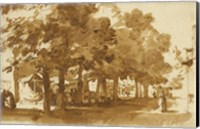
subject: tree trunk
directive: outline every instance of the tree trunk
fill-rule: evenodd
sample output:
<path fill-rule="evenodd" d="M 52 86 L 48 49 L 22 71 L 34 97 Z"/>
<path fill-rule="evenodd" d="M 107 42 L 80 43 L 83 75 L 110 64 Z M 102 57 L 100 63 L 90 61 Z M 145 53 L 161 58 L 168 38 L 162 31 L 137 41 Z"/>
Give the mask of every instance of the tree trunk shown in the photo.
<path fill-rule="evenodd" d="M 114 79 L 114 83 L 113 92 L 113 98 L 115 102 L 118 98 L 118 91 L 117 93 L 118 89 L 118 77 L 117 75 Z"/>
<path fill-rule="evenodd" d="M 13 72 L 14 84 L 15 98 L 15 100 L 16 104 L 18 102 L 20 98 L 19 93 L 19 85 L 18 78 L 19 80 L 18 76 L 18 73 L 16 69 L 15 68 Z"/>
<path fill-rule="evenodd" d="M 104 93 L 105 98 L 109 97 L 108 96 L 108 91 L 107 84 L 105 76 L 103 79 L 102 77 L 102 86 Z"/>
<path fill-rule="evenodd" d="M 144 97 L 147 98 L 148 98 L 148 85 L 143 85 L 144 89 Z"/>
<path fill-rule="evenodd" d="M 142 91 L 143 89 L 143 85 L 141 84 L 139 84 L 139 95 L 141 98 L 145 96 L 144 95 Z"/>
<path fill-rule="evenodd" d="M 49 115 L 50 113 L 50 105 L 49 94 L 50 82 L 49 78 L 49 74 L 45 68 L 43 71 L 43 78 L 44 92 L 44 105 L 43 106 L 45 114 Z"/>
<path fill-rule="evenodd" d="M 78 78 L 78 103 L 81 103 L 82 102 L 82 98 L 83 86 L 82 76 L 83 68 L 82 64 L 79 64 Z"/>
<path fill-rule="evenodd" d="M 139 97 L 138 90 L 139 90 L 138 87 L 138 83 L 136 78 L 135 81 L 135 98 L 138 98 Z"/>
<path fill-rule="evenodd" d="M 83 81 L 83 92 L 88 91 L 89 91 L 89 82 L 87 78 L 86 77 Z"/>
<path fill-rule="evenodd" d="M 96 96 L 96 100 L 98 103 L 99 97 L 100 87 L 101 83 L 101 79 L 99 77 L 97 81 Z"/>
<path fill-rule="evenodd" d="M 64 98 L 65 96 L 64 92 L 65 88 L 65 83 L 64 72 L 61 68 L 59 71 L 59 86 L 60 100 L 60 106 L 61 110 L 64 110 L 65 108 Z"/>

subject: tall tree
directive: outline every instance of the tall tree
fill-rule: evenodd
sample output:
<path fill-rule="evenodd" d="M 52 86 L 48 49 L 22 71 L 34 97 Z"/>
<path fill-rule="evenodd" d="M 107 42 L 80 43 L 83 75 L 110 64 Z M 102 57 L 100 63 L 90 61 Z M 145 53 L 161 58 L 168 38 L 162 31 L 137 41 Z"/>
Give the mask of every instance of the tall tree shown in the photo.
<path fill-rule="evenodd" d="M 60 72 L 59 77 L 60 83 L 59 83 L 61 95 L 65 91 L 63 90 L 64 86 L 64 74 L 68 72 L 66 71 L 73 65 L 75 65 L 79 66 L 78 75 L 78 95 L 79 93 L 78 101 L 81 102 L 82 98 L 81 96 L 83 87 L 82 73 L 85 67 L 84 66 L 88 60 L 88 52 L 85 48 L 86 42 L 83 42 L 85 36 L 87 36 L 86 34 L 88 29 L 87 25 L 90 20 L 93 13 L 97 11 L 94 4 L 78 4 L 80 5 L 72 4 L 68 4 L 64 5 L 58 4 L 60 5 L 54 5 L 52 8 L 52 13 L 47 16 L 49 26 L 53 26 L 51 28 L 47 27 L 47 32 L 46 34 L 47 42 L 52 42 L 52 48 L 53 52 L 52 52 L 54 63 L 57 64 L 59 72 Z"/>
<path fill-rule="evenodd" d="M 141 84 L 145 85 L 144 86 L 145 97 L 147 97 L 148 90 L 148 86 L 153 83 L 151 82 L 156 79 L 155 78 L 159 79 L 160 77 L 162 81 L 162 79 L 164 74 L 168 74 L 171 70 L 171 66 L 167 63 L 165 62 L 163 54 L 164 52 L 168 52 L 170 45 L 170 36 L 167 34 L 160 34 L 151 24 L 154 20 L 154 18 L 151 13 L 147 14 L 143 14 L 142 11 L 141 11 L 137 9 L 133 9 L 131 13 L 126 13 L 124 17 L 126 27 L 131 28 L 130 38 L 134 40 L 139 44 L 141 44 L 142 47 L 141 51 L 143 56 L 139 58 L 143 60 L 139 62 L 140 67 L 136 68 L 136 71 L 140 72 L 139 77 L 135 77 L 139 79 Z M 147 79 L 142 79 L 142 78 L 146 78 Z"/>
<path fill-rule="evenodd" d="M 92 18 L 87 24 L 87 29 L 83 38 L 79 36 L 79 41 L 81 38 L 80 44 L 81 42 L 79 49 L 80 49 L 82 53 L 76 54 L 78 57 L 82 57 L 82 63 L 81 63 L 84 67 L 84 69 L 90 69 L 94 71 L 93 73 L 95 72 L 98 79 L 98 89 L 99 89 L 101 85 L 104 91 L 104 95 L 107 96 L 107 92 L 106 79 L 107 77 L 105 71 L 103 70 L 106 63 L 110 63 L 112 60 L 112 56 L 109 52 L 111 46 L 115 44 L 116 44 L 115 33 L 114 29 L 111 27 L 109 18 L 103 17 L 99 18 L 96 18 L 98 19 Z M 97 96 L 99 94 L 97 89 Z"/>
<path fill-rule="evenodd" d="M 44 23 L 43 19 L 39 19 L 38 16 L 38 11 L 43 9 L 47 7 L 43 5 L 34 5 L 24 6 L 19 5 L 15 7 L 11 5 L 5 5 L 7 6 L 3 6 L 3 17 L 7 20 L 7 24 L 8 25 L 3 28 L 3 33 L 8 35 L 7 36 L 4 40 L 6 47 L 9 48 L 13 49 L 14 59 L 13 57 L 13 62 L 15 62 L 10 65 L 16 66 L 26 62 L 34 64 L 35 67 L 37 67 L 38 71 L 41 71 L 43 76 L 43 81 L 45 94 L 44 101 L 44 110 L 46 114 L 50 114 L 49 93 L 50 82 L 49 79 L 49 69 L 51 68 L 52 64 L 50 63 L 50 59 L 48 56 L 48 52 L 47 48 L 45 48 L 41 47 L 43 43 L 42 40 L 43 40 L 44 32 Z M 10 17 L 12 13 L 16 11 L 28 11 L 30 12 L 30 16 L 21 16 L 21 15 L 15 18 Z M 36 24 L 31 24 L 34 23 Z"/>

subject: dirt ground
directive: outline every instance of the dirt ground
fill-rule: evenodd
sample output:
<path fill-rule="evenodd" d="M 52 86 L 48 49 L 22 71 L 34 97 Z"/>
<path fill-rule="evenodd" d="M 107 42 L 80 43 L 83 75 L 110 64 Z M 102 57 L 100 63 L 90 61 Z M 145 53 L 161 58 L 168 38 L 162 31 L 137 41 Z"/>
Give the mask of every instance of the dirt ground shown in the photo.
<path fill-rule="evenodd" d="M 96 105 L 90 106 L 83 106 L 79 107 L 69 106 L 66 111 L 56 110 L 52 111 L 52 114 L 49 116 L 43 115 L 43 111 L 35 109 L 29 110 L 31 109 L 16 109 L 11 111 L 9 110 L 4 110 L 2 124 L 33 124 L 42 125 L 40 124 L 47 125 L 84 125 L 93 126 L 97 125 L 102 126 L 154 126 L 152 127 L 163 126 L 172 127 L 176 126 L 180 127 L 183 126 L 187 127 L 191 127 L 195 125 L 194 116 L 192 113 L 180 113 L 175 110 L 168 110 L 167 112 L 161 113 L 157 108 L 157 102 L 152 99 L 147 100 L 143 99 L 136 99 L 132 100 L 126 100 L 114 102 L 107 104 Z"/>

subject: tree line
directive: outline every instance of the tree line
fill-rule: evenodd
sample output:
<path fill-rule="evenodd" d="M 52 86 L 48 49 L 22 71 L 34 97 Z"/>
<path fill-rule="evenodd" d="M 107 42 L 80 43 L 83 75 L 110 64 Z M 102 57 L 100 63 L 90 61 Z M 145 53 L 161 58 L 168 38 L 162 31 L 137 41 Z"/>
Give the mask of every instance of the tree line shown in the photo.
<path fill-rule="evenodd" d="M 78 102 L 81 103 L 83 92 L 84 79 L 92 77 L 98 79 L 97 92 L 99 88 L 102 87 L 105 96 L 107 96 L 107 79 L 113 80 L 113 100 L 118 100 L 118 95 L 117 91 L 119 78 L 124 80 L 128 77 L 136 81 L 136 97 L 138 97 L 138 85 L 141 84 L 144 88 L 144 97 L 148 97 L 148 89 L 149 85 L 154 85 L 168 82 L 164 75 L 172 71 L 172 67 L 169 63 L 165 62 L 163 54 L 169 51 L 170 44 L 170 35 L 165 33 L 161 33 L 153 27 L 154 18 L 151 13 L 144 14 L 140 9 L 132 9 L 132 11 L 124 14 L 121 13 L 119 8 L 113 6 L 115 15 L 118 19 L 116 27 L 111 25 L 111 19 L 107 17 L 94 18 L 94 15 L 99 11 L 99 7 L 95 4 L 52 4 L 48 5 L 42 4 L 34 4 L 32 5 L 6 5 L 2 6 L 2 15 L 5 20 L 6 18 L 7 25 L 3 26 L 2 33 L 6 35 L 3 41 L 7 49 L 11 49 L 13 54 L 13 58 L 9 66 L 3 70 L 7 72 L 13 72 L 16 100 L 19 101 L 19 85 L 18 80 L 23 77 L 35 72 L 41 73 L 43 77 L 44 95 L 44 111 L 48 114 L 50 110 L 49 89 L 50 91 L 50 77 L 56 73 L 59 79 L 59 92 L 63 97 L 62 108 L 64 108 L 64 101 L 65 79 L 68 75 L 71 67 L 75 67 L 79 68 L 75 72 L 78 76 L 77 80 Z M 27 16 L 22 14 L 16 18 L 12 18 L 11 15 L 21 10 L 33 12 L 33 15 Z M 83 71 L 91 71 L 85 78 L 83 75 Z M 44 10 L 50 10 L 45 16 L 41 16 Z"/>

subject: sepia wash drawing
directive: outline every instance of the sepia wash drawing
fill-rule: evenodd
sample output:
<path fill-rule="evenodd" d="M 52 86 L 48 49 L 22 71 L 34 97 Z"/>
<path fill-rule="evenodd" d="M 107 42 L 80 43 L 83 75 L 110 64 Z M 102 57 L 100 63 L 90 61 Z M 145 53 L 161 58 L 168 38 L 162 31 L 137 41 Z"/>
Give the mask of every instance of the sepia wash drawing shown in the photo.
<path fill-rule="evenodd" d="M 1 105 L 0 124 L 25 124 L 48 125 L 75 125 L 110 126 L 134 126 L 157 127 L 195 127 L 196 123 L 196 30 L 196 2 L 133 2 L 131 3 L 82 3 L 42 4 L 1 4 L 0 22 L 1 28 L 0 34 L 1 42 L 1 61 L 0 65 L 1 69 Z"/>

